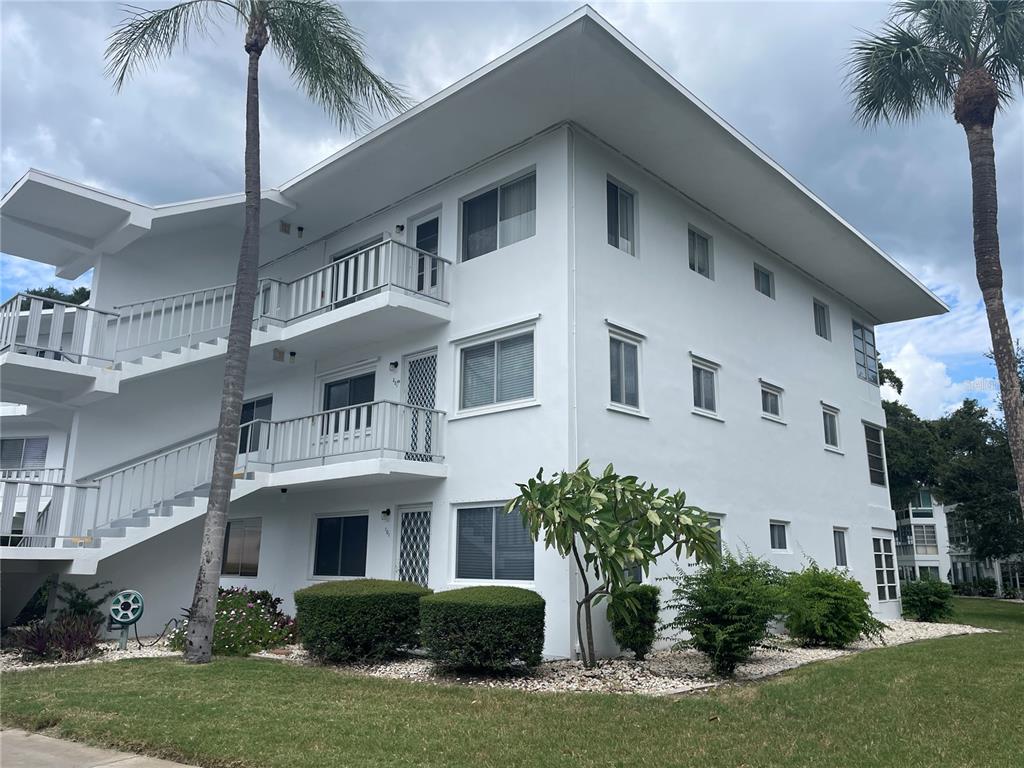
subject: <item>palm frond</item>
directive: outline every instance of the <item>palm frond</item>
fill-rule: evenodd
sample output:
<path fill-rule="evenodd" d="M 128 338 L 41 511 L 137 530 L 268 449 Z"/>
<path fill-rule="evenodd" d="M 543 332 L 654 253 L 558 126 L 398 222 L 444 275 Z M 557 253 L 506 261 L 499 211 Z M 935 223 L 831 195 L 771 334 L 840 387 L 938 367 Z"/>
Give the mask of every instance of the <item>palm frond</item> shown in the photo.
<path fill-rule="evenodd" d="M 229 11 L 240 17 L 242 12 L 239 8 L 226 0 L 190 0 L 171 7 L 152 11 L 134 6 L 124 6 L 125 18 L 108 37 L 108 46 L 105 53 L 107 63 L 106 74 L 114 79 L 115 89 L 119 90 L 140 68 L 154 64 L 158 59 L 168 56 L 177 47 L 186 47 L 191 33 L 208 34 L 211 17 Z"/>
<path fill-rule="evenodd" d="M 854 42 L 847 64 L 846 86 L 853 99 L 855 117 L 866 126 L 882 121 L 895 122 L 909 121 L 929 109 L 947 107 L 952 104 L 957 62 L 948 52 L 934 46 L 914 30 L 891 21 L 884 24 L 880 33 L 866 36 Z"/>
<path fill-rule="evenodd" d="M 1000 102 L 1002 106 L 1011 99 L 1014 91 L 1024 89 L 1024 0 L 1010 0 L 1001 2 L 985 1 L 987 11 L 984 22 L 984 35 L 987 43 L 981 53 L 983 65 L 990 71 L 1000 90 Z"/>
<path fill-rule="evenodd" d="M 258 5 L 269 31 L 271 45 L 291 69 L 292 78 L 343 127 L 364 128 L 369 126 L 374 115 L 384 116 L 407 108 L 407 99 L 398 86 L 376 74 L 369 66 L 361 35 L 350 23 L 339 7 L 329 0 L 266 0 Z"/>
<path fill-rule="evenodd" d="M 978 51 L 977 33 L 983 12 L 982 4 L 976 0 L 900 0 L 893 5 L 892 19 L 896 24 L 913 30 L 931 45 L 957 55 L 966 61 L 973 59 Z"/>

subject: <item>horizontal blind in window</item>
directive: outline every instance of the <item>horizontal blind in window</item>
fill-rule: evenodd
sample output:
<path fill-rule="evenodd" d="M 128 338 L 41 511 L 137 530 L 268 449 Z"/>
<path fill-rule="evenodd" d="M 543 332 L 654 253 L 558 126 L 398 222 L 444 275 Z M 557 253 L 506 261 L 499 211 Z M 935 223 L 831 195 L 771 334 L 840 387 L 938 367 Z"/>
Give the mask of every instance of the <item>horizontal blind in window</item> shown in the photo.
<path fill-rule="evenodd" d="M 499 579 L 531 581 L 534 575 L 534 547 L 528 531 L 524 526 L 521 516 L 516 512 L 506 514 L 502 508 L 494 508 L 495 517 L 494 544 L 495 557 L 494 578 Z"/>
<path fill-rule="evenodd" d="M 514 337 L 497 341 L 498 354 L 497 359 L 497 401 L 501 402 L 533 397 L 534 358 L 533 332 Z"/>
<path fill-rule="evenodd" d="M 24 450 L 22 458 L 22 468 L 42 468 L 46 466 L 46 458 L 48 443 L 48 438 L 44 437 L 34 437 L 32 438 L 26 438 L 24 442 Z"/>
<path fill-rule="evenodd" d="M 536 175 L 529 175 L 500 187 L 499 231 L 498 244 L 502 247 L 535 235 L 536 205 Z"/>
<path fill-rule="evenodd" d="M 461 408 L 467 408 L 476 407 L 493 403 L 495 396 L 495 345 L 491 342 L 462 350 Z"/>
<path fill-rule="evenodd" d="M 493 579 L 492 558 L 492 531 L 494 511 L 491 507 L 461 509 L 457 512 L 456 577 L 466 579 Z"/>

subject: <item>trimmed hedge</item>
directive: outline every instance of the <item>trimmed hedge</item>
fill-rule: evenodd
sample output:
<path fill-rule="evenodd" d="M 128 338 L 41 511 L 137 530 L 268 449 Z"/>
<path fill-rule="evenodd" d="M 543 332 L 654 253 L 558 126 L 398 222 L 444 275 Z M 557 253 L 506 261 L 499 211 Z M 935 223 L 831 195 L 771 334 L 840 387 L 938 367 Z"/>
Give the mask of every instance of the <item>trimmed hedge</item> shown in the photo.
<path fill-rule="evenodd" d="M 608 614 L 614 638 L 620 649 L 632 651 L 638 661 L 642 661 L 652 648 L 656 638 L 660 606 L 660 588 L 654 585 L 636 585 L 630 587 L 621 599 L 617 594 L 609 608 Z M 624 605 L 620 608 L 616 607 L 620 600 L 630 600 L 632 607 Z"/>
<path fill-rule="evenodd" d="M 789 574 L 786 580 L 786 595 L 785 600 L 787 611 L 785 626 L 791 637 L 804 645 L 816 645 L 842 649 L 860 638 L 882 638 L 882 631 L 888 627 L 873 616 L 868 601 L 868 595 L 857 580 L 843 571 L 822 569 L 813 562 L 802 571 Z"/>
<path fill-rule="evenodd" d="M 295 592 L 296 618 L 303 645 L 308 652 L 320 661 L 339 662 L 383 659 L 394 655 L 403 647 L 416 646 L 418 639 L 420 597 L 431 594 L 429 589 L 408 582 L 368 579 L 324 582 Z"/>
<path fill-rule="evenodd" d="M 443 666 L 466 669 L 504 670 L 518 666 L 534 667 L 541 662 L 544 639 L 545 600 L 536 593 L 522 588 L 499 586 L 479 586 L 452 590 L 425 596 L 420 603 L 421 625 L 421 641 L 431 658 Z"/>
<path fill-rule="evenodd" d="M 952 587 L 946 583 L 929 577 L 913 582 L 905 582 L 901 585 L 903 616 L 926 622 L 932 622 L 951 618 L 954 612 L 952 599 L 953 595 Z"/>

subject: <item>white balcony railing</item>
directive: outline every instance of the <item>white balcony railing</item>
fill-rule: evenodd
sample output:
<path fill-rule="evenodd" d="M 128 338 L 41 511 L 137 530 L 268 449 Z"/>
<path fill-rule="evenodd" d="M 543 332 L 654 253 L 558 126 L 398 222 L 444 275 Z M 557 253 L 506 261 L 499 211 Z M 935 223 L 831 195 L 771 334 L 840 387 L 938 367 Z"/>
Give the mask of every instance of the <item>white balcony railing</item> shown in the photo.
<path fill-rule="evenodd" d="M 155 345 L 163 349 L 179 346 L 185 346 L 226 335 L 229 327 L 234 298 L 235 284 L 229 284 L 113 307 L 118 314 L 111 324 L 115 354 L 130 350 L 142 350 Z"/>
<path fill-rule="evenodd" d="M 0 307 L 0 352 L 9 350 L 51 360 L 68 360 L 75 363 L 110 363 L 113 358 L 113 350 L 107 330 L 108 321 L 117 317 L 112 313 L 83 306 L 18 292 Z"/>

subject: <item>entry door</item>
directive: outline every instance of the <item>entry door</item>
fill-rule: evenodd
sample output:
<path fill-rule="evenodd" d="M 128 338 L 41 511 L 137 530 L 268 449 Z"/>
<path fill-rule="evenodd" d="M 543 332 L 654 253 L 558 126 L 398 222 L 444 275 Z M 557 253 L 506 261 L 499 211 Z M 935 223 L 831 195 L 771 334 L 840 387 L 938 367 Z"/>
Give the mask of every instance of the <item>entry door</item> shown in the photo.
<path fill-rule="evenodd" d="M 430 522 L 430 507 L 400 510 L 400 520 L 398 576 L 399 580 L 416 583 L 424 586 L 428 584 L 429 566 Z"/>
<path fill-rule="evenodd" d="M 416 248 L 421 252 L 417 258 L 416 291 L 433 295 L 438 284 L 438 263 L 436 258 L 429 258 L 426 253 L 436 256 L 438 252 L 439 238 L 439 216 L 433 216 L 415 224 L 414 236 Z"/>
<path fill-rule="evenodd" d="M 420 408 L 431 409 L 435 407 L 436 372 L 437 364 L 435 350 L 427 353 L 407 357 L 405 361 L 406 404 Z M 433 432 L 433 414 L 408 408 L 408 438 L 406 459 L 420 461 L 430 461 L 432 456 Z"/>

